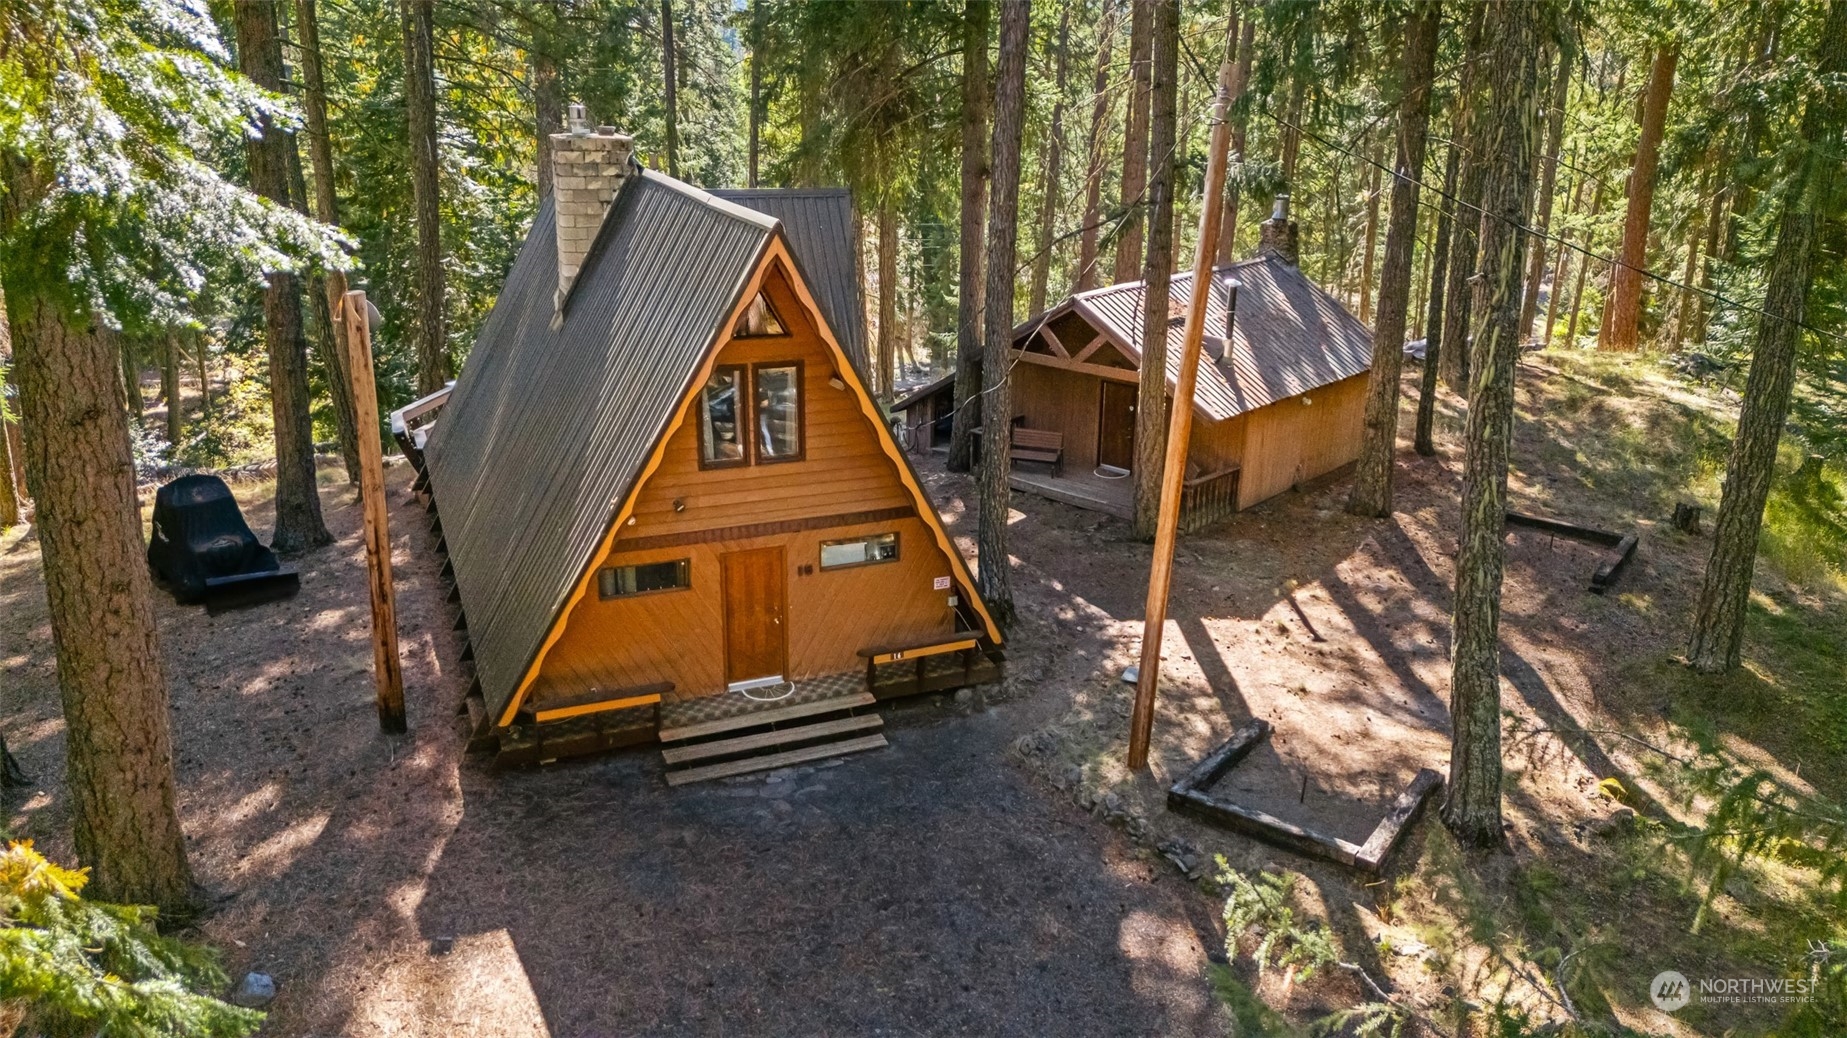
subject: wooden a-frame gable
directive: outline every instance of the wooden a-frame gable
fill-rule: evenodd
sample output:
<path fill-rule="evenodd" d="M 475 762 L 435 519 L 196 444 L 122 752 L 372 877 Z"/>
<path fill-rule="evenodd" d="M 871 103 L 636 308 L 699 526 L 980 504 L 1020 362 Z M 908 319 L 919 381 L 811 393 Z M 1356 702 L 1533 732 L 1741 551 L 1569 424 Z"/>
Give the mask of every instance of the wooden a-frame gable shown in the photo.
<path fill-rule="evenodd" d="M 593 596 L 598 566 L 613 553 L 629 550 L 623 534 L 637 527 L 639 510 L 648 502 L 650 481 L 661 471 L 669 448 L 689 425 L 700 392 L 733 339 L 733 329 L 760 294 L 792 297 L 803 321 L 813 327 L 832 369 L 827 375 L 841 384 L 834 390 L 846 393 L 887 465 L 892 484 L 884 496 L 897 506 L 866 515 L 895 514 L 900 511 L 920 522 L 949 567 L 956 593 L 978 619 L 989 641 L 999 645 L 1002 634 L 977 591 L 973 577 L 874 400 L 822 313 L 790 252 L 784 235 L 780 230 L 769 239 L 709 347 L 684 384 L 677 407 L 656 436 L 652 450 L 623 500 L 611 502 L 613 515 L 596 549 L 584 561 L 571 591 L 553 618 L 546 635 L 497 719 L 500 726 L 510 725 L 532 692 L 548 657 L 563 639 L 580 604 Z M 747 503 L 727 525 L 748 527 L 750 523 Z M 798 315 L 784 312 L 785 321 Z"/>

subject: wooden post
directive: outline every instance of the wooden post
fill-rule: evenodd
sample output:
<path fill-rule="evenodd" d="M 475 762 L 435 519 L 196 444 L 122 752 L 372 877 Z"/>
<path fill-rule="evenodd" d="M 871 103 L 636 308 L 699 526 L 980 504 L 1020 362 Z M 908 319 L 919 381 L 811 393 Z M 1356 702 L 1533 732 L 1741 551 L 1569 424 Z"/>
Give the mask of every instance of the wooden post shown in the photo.
<path fill-rule="evenodd" d="M 1222 210 L 1229 144 L 1228 110 L 1233 72 L 1233 52 L 1229 42 L 1219 73 L 1217 94 L 1213 108 L 1210 148 L 1189 305 L 1184 328 L 1184 344 L 1170 418 L 1162 476 L 1159 517 L 1147 599 L 1137 689 L 1131 719 L 1128 764 L 1133 771 L 1147 768 L 1164 628 L 1179 521 L 1183 481 L 1190 440 L 1197 369 L 1202 345 L 1207 304 L 1213 285 L 1213 262 Z M 1225 335 L 1232 333 L 1229 320 Z"/>
<path fill-rule="evenodd" d="M 346 323 L 346 361 L 353 396 L 361 472 L 360 487 L 373 621 L 373 641 L 378 713 L 382 731 L 395 734 L 407 731 L 402 677 L 395 620 L 395 603 L 391 569 L 387 503 L 384 490 L 382 456 L 366 295 L 361 289 L 345 293 L 341 315 Z"/>

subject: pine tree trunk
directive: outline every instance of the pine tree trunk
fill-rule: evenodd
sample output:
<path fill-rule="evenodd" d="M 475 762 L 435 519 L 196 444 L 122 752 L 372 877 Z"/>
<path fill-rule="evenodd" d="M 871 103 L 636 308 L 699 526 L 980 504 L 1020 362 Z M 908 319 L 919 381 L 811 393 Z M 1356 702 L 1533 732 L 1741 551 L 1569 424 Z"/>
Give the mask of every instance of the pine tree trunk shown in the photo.
<path fill-rule="evenodd" d="M 1678 44 L 1657 47 L 1643 101 L 1640 136 L 1628 186 L 1628 200 L 1618 261 L 1611 274 L 1611 286 L 1599 349 L 1633 351 L 1639 347 L 1639 333 L 1647 243 L 1660 152 L 1679 51 Z"/>
<path fill-rule="evenodd" d="M 1486 52 L 1494 42 L 1487 39 L 1483 29 L 1486 4 L 1474 7 L 1457 107 L 1454 132 L 1467 160 L 1459 164 L 1444 292 L 1444 308 L 1440 336 L 1443 347 L 1437 362 L 1442 382 L 1455 393 L 1466 395 L 1472 347 L 1472 293 L 1468 282 L 1476 272 L 1483 182 L 1487 163 L 1480 158 L 1484 148 L 1477 128 L 1481 121 L 1477 93 L 1485 73 Z"/>
<path fill-rule="evenodd" d="M 747 186 L 753 188 L 759 187 L 760 167 L 761 131 L 764 104 L 763 83 L 763 47 L 765 35 L 765 0 L 749 0 L 749 36 L 748 40 L 749 84 L 747 131 Z"/>
<path fill-rule="evenodd" d="M 182 917 L 196 906 L 197 897 L 177 813 L 167 685 L 164 680 L 138 509 L 117 355 L 95 326 L 69 321 L 44 298 L 16 292 L 9 297 L 17 352 L 29 479 L 33 489 L 66 732 L 66 762 L 77 857 L 92 873 L 87 894 L 105 900 L 155 906 Z"/>
<path fill-rule="evenodd" d="M 299 279 L 291 273 L 269 274 L 264 295 L 265 330 L 277 457 L 276 523 L 272 544 L 276 551 L 295 554 L 333 541 L 323 522 L 316 482 Z M 284 88 L 276 5 L 258 0 L 237 0 L 234 8 L 240 68 L 256 85 L 279 92 Z M 287 133 L 266 123 L 262 136 L 246 143 L 251 186 L 258 193 L 285 206 L 290 204 L 288 156 L 291 139 Z"/>
<path fill-rule="evenodd" d="M 1552 287 L 1547 306 L 1544 345 L 1549 347 L 1553 341 L 1556 323 L 1564 297 L 1563 288 L 1570 269 L 1569 264 L 1571 254 L 1567 247 L 1565 235 L 1560 233 L 1551 281 Z M 1579 174 L 1571 195 L 1567 216 L 1576 215 L 1582 203 L 1585 175 Z M 1574 165 L 1577 154 L 1574 149 Z"/>
<path fill-rule="evenodd" d="M 897 202 L 889 192 L 880 204 L 878 214 L 878 327 L 877 332 L 878 388 L 880 399 L 888 404 L 894 399 L 896 375 L 896 312 L 898 241 L 898 221 Z"/>
<path fill-rule="evenodd" d="M 162 378 L 162 388 L 166 401 L 166 434 L 169 445 L 176 445 L 180 442 L 182 426 L 182 412 L 179 376 L 179 352 L 177 344 L 177 332 L 169 331 L 163 335 Z"/>
<path fill-rule="evenodd" d="M 297 19 L 300 36 L 303 105 L 314 185 L 314 215 L 322 224 L 339 225 L 330 134 L 327 123 L 325 92 L 316 0 L 297 0 Z M 349 484 L 358 484 L 360 459 L 351 379 L 346 363 L 344 322 L 332 319 L 346 290 L 345 272 L 329 269 L 312 278 L 309 291 L 318 293 L 314 304 L 322 357 L 335 417 L 336 433 Z"/>
<path fill-rule="evenodd" d="M 1232 107 L 1227 117 L 1232 120 L 1230 134 L 1230 163 L 1243 163 L 1248 137 L 1248 119 L 1242 102 L 1249 84 L 1254 55 L 1255 15 L 1248 14 L 1239 28 L 1238 45 L 1229 98 Z M 1227 179 L 1226 197 L 1220 227 L 1216 259 L 1218 265 L 1228 265 L 1236 260 L 1236 241 L 1240 195 L 1237 177 Z"/>
<path fill-rule="evenodd" d="M 1548 250 L 1547 242 L 1563 136 L 1566 104 L 1568 100 L 1571 64 L 1570 54 L 1560 50 L 1550 100 L 1546 133 L 1546 148 L 1540 182 L 1534 239 L 1531 247 L 1526 289 L 1521 306 L 1519 326 L 1522 339 L 1532 339 L 1539 294 L 1542 288 Z M 1555 281 L 1552 291 L 1556 297 L 1558 286 Z"/>
<path fill-rule="evenodd" d="M 1595 243 L 1594 224 L 1596 216 L 1600 213 L 1604 194 L 1604 184 L 1600 179 L 1593 194 L 1591 206 L 1586 215 L 1589 219 L 1584 236 L 1585 255 L 1579 257 L 1578 272 L 1573 292 L 1571 313 L 1566 335 L 1566 345 L 1575 347 L 1577 338 L 1586 282 Z"/>
<path fill-rule="evenodd" d="M 1487 14 L 1485 32 L 1491 54 L 1485 67 L 1480 160 L 1487 168 L 1481 197 L 1485 209 L 1479 241 L 1483 282 L 1481 332 L 1474 347 L 1462 487 L 1462 532 L 1457 558 L 1451 665 L 1452 748 L 1448 792 L 1441 811 L 1444 821 L 1462 842 L 1478 846 L 1502 845 L 1499 630 L 1507 472 L 1512 433 L 1524 249 L 1529 236 L 1524 228 L 1532 195 L 1538 132 L 1538 56 L 1545 9 L 1534 3 L 1495 4 Z"/>
<path fill-rule="evenodd" d="M 1143 263 L 1144 230 L 1146 222 L 1149 116 L 1151 97 L 1152 0 L 1127 0 L 1130 6 L 1130 88 L 1128 92 L 1120 199 L 1123 215 L 1117 240 L 1112 283 L 1122 283 L 1134 280 Z"/>
<path fill-rule="evenodd" d="M 678 163 L 679 137 L 677 111 L 678 87 L 678 58 L 675 37 L 674 18 L 671 0 L 660 0 L 660 12 L 662 28 L 662 58 L 664 86 L 666 152 L 668 175 L 677 179 L 680 175 Z"/>
<path fill-rule="evenodd" d="M 1430 267 L 1428 296 L 1425 320 L 1425 355 L 1420 376 L 1420 385 L 1414 432 L 1414 449 L 1421 456 L 1434 456 L 1434 414 L 1442 349 L 1442 316 L 1446 312 L 1445 298 L 1453 223 L 1449 199 L 1453 197 L 1459 173 L 1460 141 L 1452 141 L 1447 157 L 1442 191 L 1446 203 L 1438 206 Z"/>
<path fill-rule="evenodd" d="M 1150 116 L 1148 152 L 1152 159 L 1148 186 L 1147 254 L 1142 272 L 1143 284 L 1139 376 L 1134 435 L 1132 526 L 1137 539 L 1153 541 L 1159 521 L 1167 426 L 1167 337 L 1171 300 L 1169 288 L 1174 256 L 1173 224 L 1179 40 L 1179 0 L 1136 0 L 1138 6 L 1151 7 Z"/>
<path fill-rule="evenodd" d="M 440 390 L 453 374 L 447 347 L 444 302 L 445 296 L 438 160 L 438 144 L 433 51 L 432 0 L 401 0 L 406 60 L 406 103 L 408 112 L 412 198 L 417 238 L 415 337 L 420 396 Z"/>
<path fill-rule="evenodd" d="M 107 330 L 102 333 L 116 345 L 120 360 L 120 369 L 129 413 L 138 421 L 145 416 L 145 402 L 141 391 L 138 353 L 134 336 L 124 332 Z"/>
<path fill-rule="evenodd" d="M 1381 195 L 1380 163 L 1382 158 L 1376 143 L 1371 154 L 1370 174 L 1367 192 L 1367 213 L 1364 234 L 1364 247 L 1358 292 L 1359 319 L 1362 324 L 1371 325 L 1373 321 L 1373 306 L 1372 293 L 1377 245 L 1377 234 Z M 1375 328 L 1375 341 L 1378 334 Z"/>
<path fill-rule="evenodd" d="M 17 414 L 13 413 L 14 403 L 5 399 L 6 394 L 0 389 L 0 400 L 5 401 L 5 406 L 0 406 L 0 533 L 21 522 L 22 512 L 22 481 L 16 477 L 17 448 L 15 434 Z M 4 291 L 0 289 L 0 365 L 8 386 L 12 383 L 14 370 L 12 345 Z"/>
<path fill-rule="evenodd" d="M 537 190 L 540 200 L 551 197 L 553 190 L 552 146 L 551 135 L 563 131 L 564 107 L 563 94 L 555 55 L 557 16 L 555 0 L 544 0 L 533 7 L 531 56 Z M 753 132 L 755 112 L 753 108 Z"/>
<path fill-rule="evenodd" d="M 1072 292 L 1082 292 L 1098 286 L 1098 277 L 1100 224 L 1102 219 L 1102 186 L 1107 166 L 1107 144 L 1110 112 L 1109 89 L 1112 49 L 1118 21 L 1119 3 L 1127 0 L 1107 0 L 1099 29 L 1099 44 L 1097 62 L 1093 79 L 1093 102 L 1089 132 L 1085 202 L 1080 239 L 1078 264 Z"/>
<path fill-rule="evenodd" d="M 195 333 L 195 360 L 200 387 L 201 419 L 209 419 L 212 415 L 212 401 L 209 380 L 208 363 L 208 349 L 202 334 Z"/>
<path fill-rule="evenodd" d="M 1008 625 L 1014 615 L 1008 542 L 1010 445 L 1012 405 L 1008 353 L 1011 343 L 1015 287 L 1017 219 L 1024 113 L 1025 69 L 1030 19 L 1030 0 L 1002 0 L 991 153 L 993 157 L 986 271 L 983 447 L 978 484 L 979 515 L 978 548 L 980 592 L 999 624 Z"/>
<path fill-rule="evenodd" d="M 1394 179 L 1374 335 L 1375 347 L 1364 412 L 1363 436 L 1347 510 L 1354 515 L 1384 517 L 1392 513 L 1394 463 L 1400 406 L 1400 376 L 1412 278 L 1412 264 L 1418 220 L 1419 184 L 1427 143 L 1430 85 L 1434 77 L 1441 7 L 1428 3 L 1414 9 L 1405 26 Z"/>
<path fill-rule="evenodd" d="M 1033 262 L 1027 313 L 1040 314 L 1046 305 L 1061 182 L 1064 150 L 1064 121 L 1067 81 L 1067 55 L 1069 39 L 1069 6 L 1061 10 L 1059 25 L 1053 38 L 1054 102 L 1047 139 L 1044 178 L 1035 255 Z"/>
<path fill-rule="evenodd" d="M 1847 91 L 1837 85 L 1847 66 L 1847 3 L 1835 3 L 1829 9 L 1817 45 L 1814 72 L 1824 88 L 1813 93 L 1805 104 L 1799 140 L 1808 144 L 1795 160 L 1770 261 L 1765 300 L 1754 339 L 1752 358 L 1714 530 L 1713 548 L 1700 593 L 1688 655 L 1688 664 L 1701 673 L 1725 673 L 1741 665 L 1743 636 L 1757 547 L 1781 434 L 1789 409 L 1802 323 L 1805 318 L 1818 236 L 1818 214 L 1837 214 L 1843 209 L 1838 159 L 1825 142 L 1838 140 L 1847 119 Z"/>
<path fill-rule="evenodd" d="M 984 408 L 982 358 L 985 347 L 982 325 L 982 294 L 984 290 L 984 242 L 990 173 L 987 130 L 990 89 L 988 69 L 988 36 L 993 0 L 966 0 L 963 20 L 960 229 L 957 314 L 957 355 L 951 442 L 946 463 L 950 471 L 967 472 L 973 467 L 977 429 L 982 428 Z"/>

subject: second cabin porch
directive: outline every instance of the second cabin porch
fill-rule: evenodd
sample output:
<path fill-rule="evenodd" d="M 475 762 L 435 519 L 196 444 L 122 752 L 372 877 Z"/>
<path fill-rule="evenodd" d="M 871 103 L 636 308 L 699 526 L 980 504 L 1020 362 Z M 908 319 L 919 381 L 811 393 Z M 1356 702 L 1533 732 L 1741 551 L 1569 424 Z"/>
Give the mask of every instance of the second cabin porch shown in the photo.
<path fill-rule="evenodd" d="M 1130 474 L 1121 470 L 1068 470 L 1055 475 L 1041 465 L 1016 463 L 1010 471 L 1009 483 L 1014 490 L 1127 519 L 1132 518 L 1133 482 Z M 1225 470 L 1200 474 L 1187 479 L 1182 485 L 1180 532 L 1198 531 L 1231 515 L 1236 509 L 1240 471 L 1235 466 Z"/>

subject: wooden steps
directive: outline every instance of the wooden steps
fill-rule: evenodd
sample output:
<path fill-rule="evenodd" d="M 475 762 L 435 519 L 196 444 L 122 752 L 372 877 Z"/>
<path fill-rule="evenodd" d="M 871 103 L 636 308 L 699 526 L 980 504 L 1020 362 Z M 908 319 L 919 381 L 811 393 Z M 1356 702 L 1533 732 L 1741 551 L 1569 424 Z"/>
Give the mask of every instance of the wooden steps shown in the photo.
<path fill-rule="evenodd" d="M 877 702 L 870 693 L 859 692 L 782 707 L 750 710 L 723 717 L 661 729 L 660 742 L 677 744 L 662 749 L 668 785 L 676 786 L 768 770 L 888 746 L 882 731 L 883 721 L 876 713 L 855 713 Z"/>
<path fill-rule="evenodd" d="M 667 772 L 668 785 L 675 786 L 784 767 L 846 754 L 887 747 L 888 743 L 882 734 L 875 734 L 859 738 L 820 744 L 774 754 L 701 767 Z"/>

